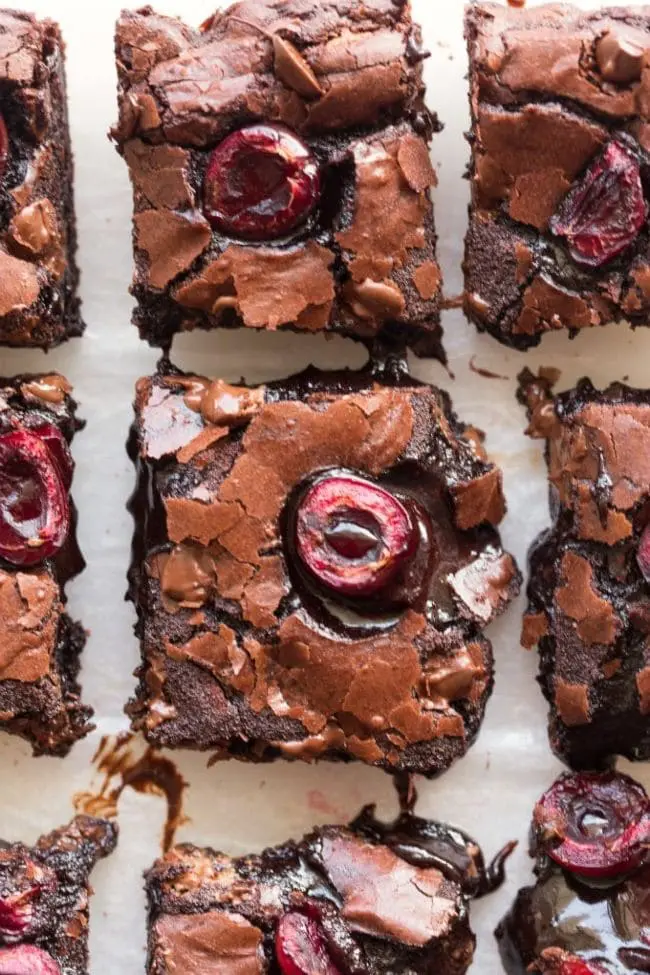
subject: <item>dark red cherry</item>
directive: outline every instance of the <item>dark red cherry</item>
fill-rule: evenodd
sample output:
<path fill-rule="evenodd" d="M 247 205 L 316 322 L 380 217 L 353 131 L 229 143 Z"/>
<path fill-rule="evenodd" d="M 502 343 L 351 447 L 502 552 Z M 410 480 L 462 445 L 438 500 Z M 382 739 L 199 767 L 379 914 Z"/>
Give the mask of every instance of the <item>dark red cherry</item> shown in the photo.
<path fill-rule="evenodd" d="M 336 594 L 349 597 L 369 597 L 384 591 L 416 553 L 419 534 L 408 510 L 395 496 L 373 483 L 352 475 L 329 475 L 317 480 L 300 499 L 295 520 L 294 541 L 297 553 L 308 573 L 319 583 Z"/>
<path fill-rule="evenodd" d="M 648 216 L 648 207 L 644 194 L 639 163 L 633 152 L 620 142 L 612 141 L 579 181 L 574 184 L 550 222 L 551 233 L 566 239 L 571 255 L 576 262 L 593 267 L 599 267 L 611 260 L 623 251 L 636 239 Z"/>
<path fill-rule="evenodd" d="M 650 524 L 648 524 L 645 529 L 642 535 L 637 552 L 637 561 L 640 569 L 646 581 L 650 583 Z"/>
<path fill-rule="evenodd" d="M 307 218 L 317 203 L 321 187 L 320 168 L 309 149 L 296 135 L 283 127 L 266 124 L 255 124 L 232 133 L 215 148 L 208 163 L 204 186 L 204 209 L 207 219 L 217 228 L 227 234 L 253 240 L 267 240 L 283 236 Z"/>
<path fill-rule="evenodd" d="M 275 947 L 277 960 L 283 975 L 342 975 L 333 962 L 329 954 L 322 929 L 317 921 L 297 912 L 285 914 L 279 921 L 276 932 Z"/>
<path fill-rule="evenodd" d="M 0 435 L 0 556 L 13 564 L 22 566 L 33 565 L 55 554 L 64 544 L 69 529 L 70 513 L 67 493 L 57 461 L 47 444 L 38 434 L 23 428 Z"/>
<path fill-rule="evenodd" d="M 29 427 L 29 432 L 36 434 L 47 446 L 56 464 L 65 487 L 69 489 L 72 483 L 73 467 L 73 461 L 69 446 L 60 429 L 56 426 L 46 422 Z"/>
<path fill-rule="evenodd" d="M 33 907 L 32 902 L 39 892 L 39 888 L 35 886 L 24 891 L 5 897 L 0 897 L 0 941 L 16 940 L 27 932 L 32 921 L 33 915 Z"/>
<path fill-rule="evenodd" d="M 52 956 L 38 947 L 28 944 L 23 944 L 0 949 L 0 975 L 61 975 L 61 968 Z"/>
<path fill-rule="evenodd" d="M 607 975 L 606 971 L 599 965 L 557 948 L 546 949 L 542 954 L 539 965 L 539 970 L 535 965 L 535 970 L 541 971 L 547 975 Z"/>
<path fill-rule="evenodd" d="M 650 801 L 642 786 L 627 776 L 614 772 L 567 774 L 561 776 L 539 801 L 534 812 L 535 837 L 540 848 L 565 869 L 574 873 L 595 879 L 614 877 L 634 870 L 647 861 L 650 854 Z"/>
<path fill-rule="evenodd" d="M 2 115 L 0 115 L 0 179 L 4 176 L 6 171 L 9 159 L 9 151 L 10 147 L 8 131 L 5 121 Z"/>

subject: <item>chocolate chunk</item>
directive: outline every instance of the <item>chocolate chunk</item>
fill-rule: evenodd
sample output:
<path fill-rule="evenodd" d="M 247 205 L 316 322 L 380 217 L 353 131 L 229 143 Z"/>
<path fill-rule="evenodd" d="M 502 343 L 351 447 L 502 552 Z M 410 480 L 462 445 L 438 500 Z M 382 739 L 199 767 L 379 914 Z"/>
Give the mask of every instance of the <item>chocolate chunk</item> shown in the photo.
<path fill-rule="evenodd" d="M 605 80 L 613 83 L 625 85 L 640 81 L 648 45 L 642 42 L 646 39 L 642 34 L 628 34 L 624 29 L 614 28 L 609 30 L 597 41 L 595 49 L 596 59 L 600 71 Z"/>

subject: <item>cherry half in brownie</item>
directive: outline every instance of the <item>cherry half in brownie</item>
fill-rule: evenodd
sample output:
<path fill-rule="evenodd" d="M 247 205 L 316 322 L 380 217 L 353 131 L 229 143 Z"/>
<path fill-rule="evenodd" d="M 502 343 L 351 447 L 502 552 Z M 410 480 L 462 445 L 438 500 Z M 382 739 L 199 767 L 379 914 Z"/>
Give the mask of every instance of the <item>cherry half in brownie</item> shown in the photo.
<path fill-rule="evenodd" d="M 76 512 L 69 494 L 74 466 L 69 445 L 76 431 L 82 426 L 76 415 L 76 406 L 68 382 L 58 374 L 0 379 L 0 728 L 28 739 L 36 753 L 65 755 L 73 743 L 90 730 L 91 710 L 81 704 L 77 680 L 80 654 L 86 640 L 82 626 L 72 621 L 65 611 L 65 584 L 85 566 L 76 541 Z"/>
<path fill-rule="evenodd" d="M 297 842 L 290 842 L 260 854 L 234 859 L 213 850 L 184 845 L 171 849 L 146 875 L 149 904 L 149 975 L 263 975 L 269 971 L 281 975 L 423 975 L 432 971 L 445 975 L 462 975 L 471 964 L 475 943 L 468 916 L 469 899 L 487 893 L 503 880 L 502 857 L 497 858 L 498 870 L 486 870 L 479 846 L 459 830 L 404 814 L 391 826 L 377 822 L 370 806 L 349 827 L 324 826 Z"/>
<path fill-rule="evenodd" d="M 79 815 L 68 825 L 40 838 L 33 848 L 18 844 L 0 843 L 0 975 L 88 975 L 88 938 L 90 885 L 89 876 L 98 860 L 109 855 L 116 846 L 117 828 L 109 821 Z"/>
<path fill-rule="evenodd" d="M 466 242 L 466 312 L 476 325 L 504 343 L 522 349 L 538 344 L 542 335 L 552 329 L 578 330 L 626 318 L 634 325 L 650 325 L 650 235 L 648 231 L 650 180 L 650 15 L 647 8 L 630 6 L 584 12 L 563 3 L 516 10 L 496 3 L 472 3 L 467 10 L 466 27 L 470 58 L 472 142 L 470 227 Z"/>
<path fill-rule="evenodd" d="M 209 18 L 197 31 L 147 8 L 122 14 L 116 32 L 119 121 L 112 135 L 128 165 L 134 192 L 135 322 L 150 344 L 168 347 L 175 333 L 185 329 L 242 326 L 257 329 L 287 328 L 309 332 L 335 332 L 368 341 L 380 334 L 407 342 L 419 353 L 441 355 L 439 315 L 441 279 L 436 257 L 436 237 L 429 191 L 436 179 L 429 157 L 429 140 L 438 123 L 423 105 L 421 31 L 412 23 L 409 0 L 255 0 L 244 0 Z"/>
<path fill-rule="evenodd" d="M 530 437 L 545 439 L 553 526 L 536 540 L 530 552 L 529 606 L 524 621 L 522 642 L 529 649 L 537 645 L 540 653 L 540 682 L 550 706 L 550 735 L 553 748 L 560 757 L 577 767 L 599 767 L 621 754 L 630 759 L 650 759 L 650 392 L 615 384 L 601 392 L 584 379 L 572 390 L 553 397 L 551 376 L 536 377 L 526 370 L 521 376 L 520 398 L 528 407 Z"/>
<path fill-rule="evenodd" d="M 400 367 L 328 374 L 314 371 L 254 389 L 169 371 L 139 382 L 130 450 L 139 474 L 132 504 L 136 524 L 130 594 L 137 605 L 143 660 L 137 697 L 130 707 L 134 723 L 154 744 L 217 750 L 241 758 L 354 758 L 390 769 L 435 774 L 465 752 L 477 733 L 492 684 L 492 653 L 482 631 L 519 590 L 520 577 L 513 559 L 503 551 L 497 529 L 505 510 L 500 471 L 486 460 L 480 433 L 458 422 L 444 393 L 412 380 Z"/>
<path fill-rule="evenodd" d="M 76 232 L 73 193 L 73 162 L 68 125 L 63 41 L 58 26 L 50 20 L 39 21 L 29 14 L 7 10 L 0 11 L 0 345 L 51 347 L 70 337 L 80 335 L 83 329 L 77 295 L 78 271 L 75 260 Z"/>
<path fill-rule="evenodd" d="M 496 931 L 506 972 L 513 975 L 537 972 L 547 975 L 618 975 L 650 971 L 650 803 L 643 787 L 627 776 L 615 772 L 564 774 L 538 802 L 534 812 L 531 837 L 531 855 L 535 860 L 536 883 L 519 891 L 515 903 Z"/>

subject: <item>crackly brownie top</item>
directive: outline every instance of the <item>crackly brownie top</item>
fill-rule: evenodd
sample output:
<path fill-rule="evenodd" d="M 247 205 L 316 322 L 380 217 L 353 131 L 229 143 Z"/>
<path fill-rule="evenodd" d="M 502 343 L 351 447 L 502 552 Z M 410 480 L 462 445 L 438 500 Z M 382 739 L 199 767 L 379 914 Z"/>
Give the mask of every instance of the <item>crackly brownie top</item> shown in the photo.
<path fill-rule="evenodd" d="M 406 0 L 371 0 L 361 6 L 352 0 L 299 0 L 289 8 L 283 0 L 246 0 L 212 16 L 196 31 L 176 19 L 156 15 L 150 7 L 123 13 L 117 28 L 118 72 L 123 91 L 117 135 L 120 141 L 142 133 L 152 141 L 166 141 L 202 147 L 222 137 L 242 118 L 265 118 L 281 122 L 295 130 L 329 130 L 375 124 L 380 118 L 397 117 L 416 103 L 420 96 L 419 37 L 412 25 Z"/>
<path fill-rule="evenodd" d="M 153 503 L 139 530 L 148 577 L 158 584 L 162 606 L 180 626 L 162 642 L 171 658 L 198 662 L 247 699 L 256 712 L 264 708 L 299 721 L 306 739 L 286 745 L 307 754 L 338 745 L 371 762 L 396 754 L 410 742 L 464 734 L 463 705 L 456 709 L 451 702 L 479 702 L 490 684 L 479 630 L 503 609 L 518 587 L 519 577 L 512 558 L 503 552 L 496 529 L 505 509 L 500 472 L 486 461 L 478 433 L 458 424 L 443 393 L 405 378 L 387 386 L 365 374 L 321 374 L 313 371 L 289 381 L 257 388 L 235 387 L 194 376 L 162 375 L 138 383 L 136 431 L 141 462 L 151 469 Z"/>
<path fill-rule="evenodd" d="M 42 294 L 47 298 L 51 289 L 59 286 L 67 266 L 67 216 L 62 199 L 61 184 L 65 163 L 64 133 L 58 128 L 61 113 L 63 48 L 58 26 L 49 20 L 38 21 L 30 14 L 0 10 L 0 93 L 3 101 L 0 119 L 0 317 L 19 314 L 19 321 L 12 323 L 6 337 L 13 345 L 28 340 L 39 325 L 38 310 L 29 311 Z"/>
<path fill-rule="evenodd" d="M 525 346 L 541 331 L 562 327 L 579 330 L 625 316 L 646 324 L 650 295 L 650 244 L 648 235 L 650 120 L 650 7 L 624 7 L 585 12 L 560 4 L 517 10 L 486 2 L 469 6 L 466 25 L 472 63 L 472 104 L 475 137 L 472 178 L 473 203 L 476 213 L 468 246 L 472 264 L 470 311 L 482 322 L 499 318 L 499 327 Z M 500 254 L 502 271 L 491 281 L 493 247 Z M 496 228 L 485 216 L 487 212 L 501 221 Z"/>
<path fill-rule="evenodd" d="M 70 396 L 71 388 L 63 376 L 51 374 L 0 380 L 0 614 L 2 637 L 0 644 L 0 679 L 31 683 L 47 676 L 53 664 L 59 633 L 59 619 L 63 610 L 63 587 L 68 579 L 79 572 L 83 566 L 74 531 L 76 516 L 69 494 L 74 465 L 68 444 L 80 425 L 75 415 L 76 405 Z"/>
<path fill-rule="evenodd" d="M 565 774 L 544 794 L 534 809 L 531 854 L 535 859 L 536 884 L 521 890 L 511 910 L 497 930 L 506 970 L 514 975 L 524 970 L 553 975 L 606 975 L 610 972 L 646 972 L 650 966 L 650 951 L 647 934 L 650 923 L 650 871 L 648 863 L 648 842 L 650 838 L 650 809 L 645 788 L 627 776 L 615 772 Z"/>
<path fill-rule="evenodd" d="M 400 0 L 375 0 L 367 4 L 263 1 L 238 3 L 212 17 L 198 31 L 147 9 L 122 15 L 117 27 L 116 44 L 120 90 L 120 119 L 113 134 L 129 167 L 134 191 L 135 289 L 168 290 L 181 323 L 217 317 L 221 323 L 273 329 L 286 325 L 308 331 L 340 326 L 364 337 L 374 335 L 385 322 L 426 323 L 436 320 L 442 278 L 435 257 L 429 188 L 436 182 L 426 142 L 435 123 L 422 104 L 420 32 L 411 22 L 409 4 Z"/>
<path fill-rule="evenodd" d="M 528 435 L 546 440 L 552 508 L 561 516 L 570 517 L 573 532 L 578 539 L 613 545 L 642 533 L 647 521 L 646 507 L 650 490 L 650 393 L 646 390 L 634 389 L 617 382 L 601 392 L 584 379 L 572 390 L 553 397 L 551 379 L 525 372 L 521 376 L 520 397 L 527 406 L 530 420 Z"/>
<path fill-rule="evenodd" d="M 588 161 L 597 155 L 609 138 L 611 126 L 631 134 L 647 149 L 650 145 L 650 8 L 622 8 L 587 12 L 559 4 L 519 10 L 488 2 L 468 7 L 468 30 L 473 58 L 474 102 L 479 136 L 474 185 L 477 201 L 483 207 L 504 200 L 510 217 L 544 231 L 557 208 Z"/>
<path fill-rule="evenodd" d="M 302 975 L 317 970 L 333 975 L 351 972 L 370 975 L 406 970 L 416 972 L 430 971 L 431 958 L 453 949 L 456 959 L 455 973 L 467 970 L 473 954 L 473 940 L 467 920 L 467 899 L 490 888 L 478 846 L 460 831 L 405 815 L 389 827 L 377 822 L 368 808 L 350 827 L 321 827 L 298 843 L 291 842 L 260 854 L 234 859 L 208 849 L 185 845 L 175 848 L 155 864 L 147 876 L 151 923 L 149 954 L 151 972 L 160 975 L 180 969 L 190 975 L 205 975 L 209 972 L 257 974 L 276 968 L 287 975 Z"/>
<path fill-rule="evenodd" d="M 114 851 L 118 829 L 108 821 L 87 816 L 78 816 L 67 826 L 44 836 L 31 848 L 21 844 L 0 843 L 0 971 L 44 975 L 85 975 L 88 969 L 87 931 L 88 925 L 89 876 L 96 862 Z"/>
<path fill-rule="evenodd" d="M 650 534 L 648 527 L 649 474 L 647 452 L 650 447 L 650 393 L 615 384 L 601 392 L 585 379 L 572 390 L 553 396 L 553 378 L 523 372 L 519 396 L 527 405 L 530 419 L 529 436 L 547 439 L 546 453 L 549 470 L 551 508 L 554 519 L 553 530 L 541 538 L 531 554 L 530 604 L 524 620 L 523 643 L 530 648 L 552 633 L 554 641 L 553 691 L 556 708 L 564 723 L 571 727 L 586 724 L 596 716 L 606 724 L 617 715 L 625 721 L 632 737 L 641 736 L 639 724 L 650 711 L 650 656 L 647 649 L 650 630 Z"/>

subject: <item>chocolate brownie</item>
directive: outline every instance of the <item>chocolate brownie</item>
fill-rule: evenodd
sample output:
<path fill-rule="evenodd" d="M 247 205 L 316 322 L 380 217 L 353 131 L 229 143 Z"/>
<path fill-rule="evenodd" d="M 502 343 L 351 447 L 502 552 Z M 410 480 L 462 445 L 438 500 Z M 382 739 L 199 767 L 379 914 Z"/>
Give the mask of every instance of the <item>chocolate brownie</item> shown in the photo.
<path fill-rule="evenodd" d="M 643 786 L 624 775 L 609 772 L 563 775 L 540 800 L 534 812 L 530 854 L 535 860 L 535 883 L 519 891 L 513 906 L 496 931 L 506 972 L 510 975 L 538 972 L 547 975 L 607 975 L 650 972 L 650 806 Z"/>
<path fill-rule="evenodd" d="M 81 428 L 69 383 L 60 375 L 52 374 L 0 380 L 0 728 L 28 739 L 37 754 L 65 755 L 76 740 L 89 732 L 91 710 L 81 704 L 77 680 L 80 654 L 86 640 L 82 626 L 72 621 L 65 611 L 65 586 L 85 565 L 76 541 L 76 511 L 69 494 L 74 466 L 69 445 L 76 431 Z"/>
<path fill-rule="evenodd" d="M 474 3 L 466 11 L 466 29 L 470 58 L 472 142 L 470 226 L 466 242 L 466 312 L 472 321 L 505 344 L 522 349 L 538 344 L 544 331 L 565 328 L 573 335 L 581 329 L 627 318 L 633 325 L 650 325 L 650 237 L 647 220 L 650 191 L 650 8 L 633 6 L 584 11 L 560 3 L 515 10 L 496 3 Z"/>
<path fill-rule="evenodd" d="M 434 971 L 444 975 L 462 975 L 471 964 L 475 943 L 468 916 L 469 899 L 489 891 L 504 878 L 500 869 L 496 878 L 486 871 L 479 846 L 461 831 L 404 814 L 392 825 L 377 823 L 369 806 L 349 827 L 324 826 L 297 842 L 290 842 L 259 854 L 236 858 L 186 844 L 172 849 L 145 875 L 149 906 L 148 975 L 167 975 L 181 971 L 186 975 L 261 975 L 269 970 L 288 975 L 422 975 Z"/>
<path fill-rule="evenodd" d="M 83 331 L 77 289 L 79 275 L 75 259 L 76 233 L 73 194 L 73 162 L 67 116 L 64 47 L 59 27 L 50 20 L 37 21 L 31 14 L 0 9 L 0 226 L 0 345 L 49 348 Z"/>
<path fill-rule="evenodd" d="M 517 593 L 521 579 L 512 557 L 503 551 L 496 528 L 505 512 L 501 472 L 486 460 L 479 432 L 458 422 L 445 393 L 414 381 L 397 365 L 360 372 L 322 373 L 312 369 L 292 379 L 253 388 L 167 371 L 138 382 L 130 451 L 137 467 L 137 487 L 132 504 L 136 524 L 130 592 L 138 611 L 143 660 L 136 700 L 130 705 L 134 724 L 153 744 L 214 750 L 241 758 L 355 758 L 384 768 L 434 774 L 465 752 L 477 733 L 492 685 L 492 652 L 481 631 Z"/>
<path fill-rule="evenodd" d="M 117 828 L 108 821 L 87 816 L 77 816 L 69 825 L 42 836 L 32 848 L 19 843 L 0 843 L 0 972 L 10 975 L 88 975 L 88 938 L 90 885 L 89 876 L 98 860 L 109 855 L 116 846 Z"/>
<path fill-rule="evenodd" d="M 551 707 L 550 732 L 553 750 L 572 765 L 594 767 L 620 754 L 632 759 L 650 759 L 650 465 L 650 393 L 616 383 L 601 392 L 585 379 L 572 390 L 553 397 L 553 377 L 535 377 L 526 370 L 521 377 L 520 397 L 527 405 L 530 419 L 529 436 L 546 440 L 546 456 L 549 472 L 552 527 L 537 539 L 530 552 L 529 606 L 524 621 L 523 644 L 540 649 L 540 683 Z"/>
<path fill-rule="evenodd" d="M 421 30 L 412 23 L 409 0 L 245 0 L 211 16 L 198 30 L 145 8 L 123 14 L 117 24 L 116 45 L 119 86 L 119 121 L 112 135 L 129 168 L 134 193 L 135 323 L 149 343 L 168 348 L 175 333 L 186 329 L 242 326 L 257 329 L 337 333 L 368 341 L 378 336 L 407 342 L 423 354 L 441 354 L 439 317 L 441 278 L 436 258 L 436 237 L 429 190 L 435 183 L 428 142 L 438 123 L 423 105 Z"/>

